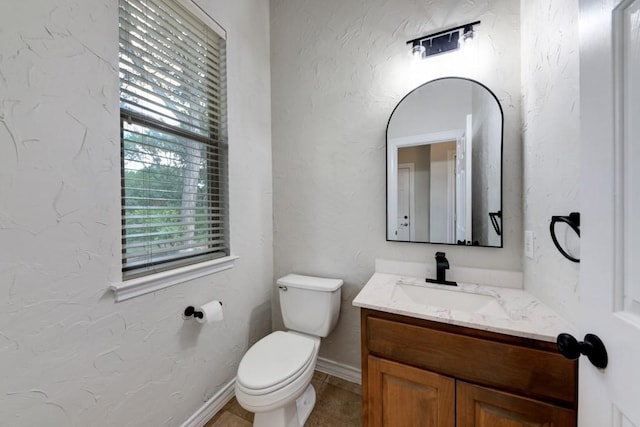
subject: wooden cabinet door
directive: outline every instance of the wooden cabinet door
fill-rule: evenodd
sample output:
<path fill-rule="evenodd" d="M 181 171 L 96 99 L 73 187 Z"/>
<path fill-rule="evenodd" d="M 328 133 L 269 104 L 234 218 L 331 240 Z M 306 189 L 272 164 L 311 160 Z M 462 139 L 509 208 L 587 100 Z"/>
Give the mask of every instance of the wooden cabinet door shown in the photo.
<path fill-rule="evenodd" d="M 368 400 L 367 404 L 369 425 L 373 427 L 455 427 L 455 380 L 451 378 L 420 369 L 372 356 L 368 356 Z"/>
<path fill-rule="evenodd" d="M 457 382 L 457 427 L 576 427 L 576 412 L 572 410 L 507 393 L 458 381 Z"/>

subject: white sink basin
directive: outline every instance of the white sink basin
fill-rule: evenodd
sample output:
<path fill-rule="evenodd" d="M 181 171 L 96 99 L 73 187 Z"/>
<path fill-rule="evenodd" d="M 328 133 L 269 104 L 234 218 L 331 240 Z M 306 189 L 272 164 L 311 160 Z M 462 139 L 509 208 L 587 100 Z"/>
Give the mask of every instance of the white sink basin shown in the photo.
<path fill-rule="evenodd" d="M 501 318 L 508 319 L 509 315 L 498 302 L 496 298 L 490 295 L 466 292 L 452 288 L 451 290 L 415 284 L 397 283 L 391 297 L 399 301 L 409 302 L 426 306 L 433 306 L 446 309 L 455 310 Z"/>

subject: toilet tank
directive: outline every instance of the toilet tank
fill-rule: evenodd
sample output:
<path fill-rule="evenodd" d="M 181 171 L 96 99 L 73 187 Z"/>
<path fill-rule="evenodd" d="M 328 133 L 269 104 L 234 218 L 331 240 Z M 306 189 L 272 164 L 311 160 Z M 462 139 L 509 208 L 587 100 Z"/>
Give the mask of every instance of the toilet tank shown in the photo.
<path fill-rule="evenodd" d="M 338 320 L 341 300 L 341 287 L 344 280 L 290 274 L 277 280 L 281 310 L 284 323 L 287 329 L 321 337 L 326 337 L 334 328 Z"/>

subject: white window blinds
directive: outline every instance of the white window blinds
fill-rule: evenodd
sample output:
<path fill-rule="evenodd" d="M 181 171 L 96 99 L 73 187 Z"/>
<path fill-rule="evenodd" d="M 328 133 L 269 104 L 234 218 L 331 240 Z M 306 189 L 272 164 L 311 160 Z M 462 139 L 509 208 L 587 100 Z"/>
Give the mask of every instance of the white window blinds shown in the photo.
<path fill-rule="evenodd" d="M 130 278 L 229 255 L 228 222 L 225 67 L 225 39 L 175 0 L 119 0 L 120 52 L 119 56 L 122 162 L 122 258 L 124 279 Z"/>

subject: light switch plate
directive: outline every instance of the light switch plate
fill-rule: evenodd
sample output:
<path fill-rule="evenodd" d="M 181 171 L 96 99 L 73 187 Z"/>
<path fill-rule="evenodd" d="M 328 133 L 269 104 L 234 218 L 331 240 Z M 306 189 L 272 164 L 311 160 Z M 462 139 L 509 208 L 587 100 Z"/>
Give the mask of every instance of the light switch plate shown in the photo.
<path fill-rule="evenodd" d="M 524 236 L 524 253 L 527 258 L 534 259 L 534 235 L 533 231 L 525 231 Z"/>

